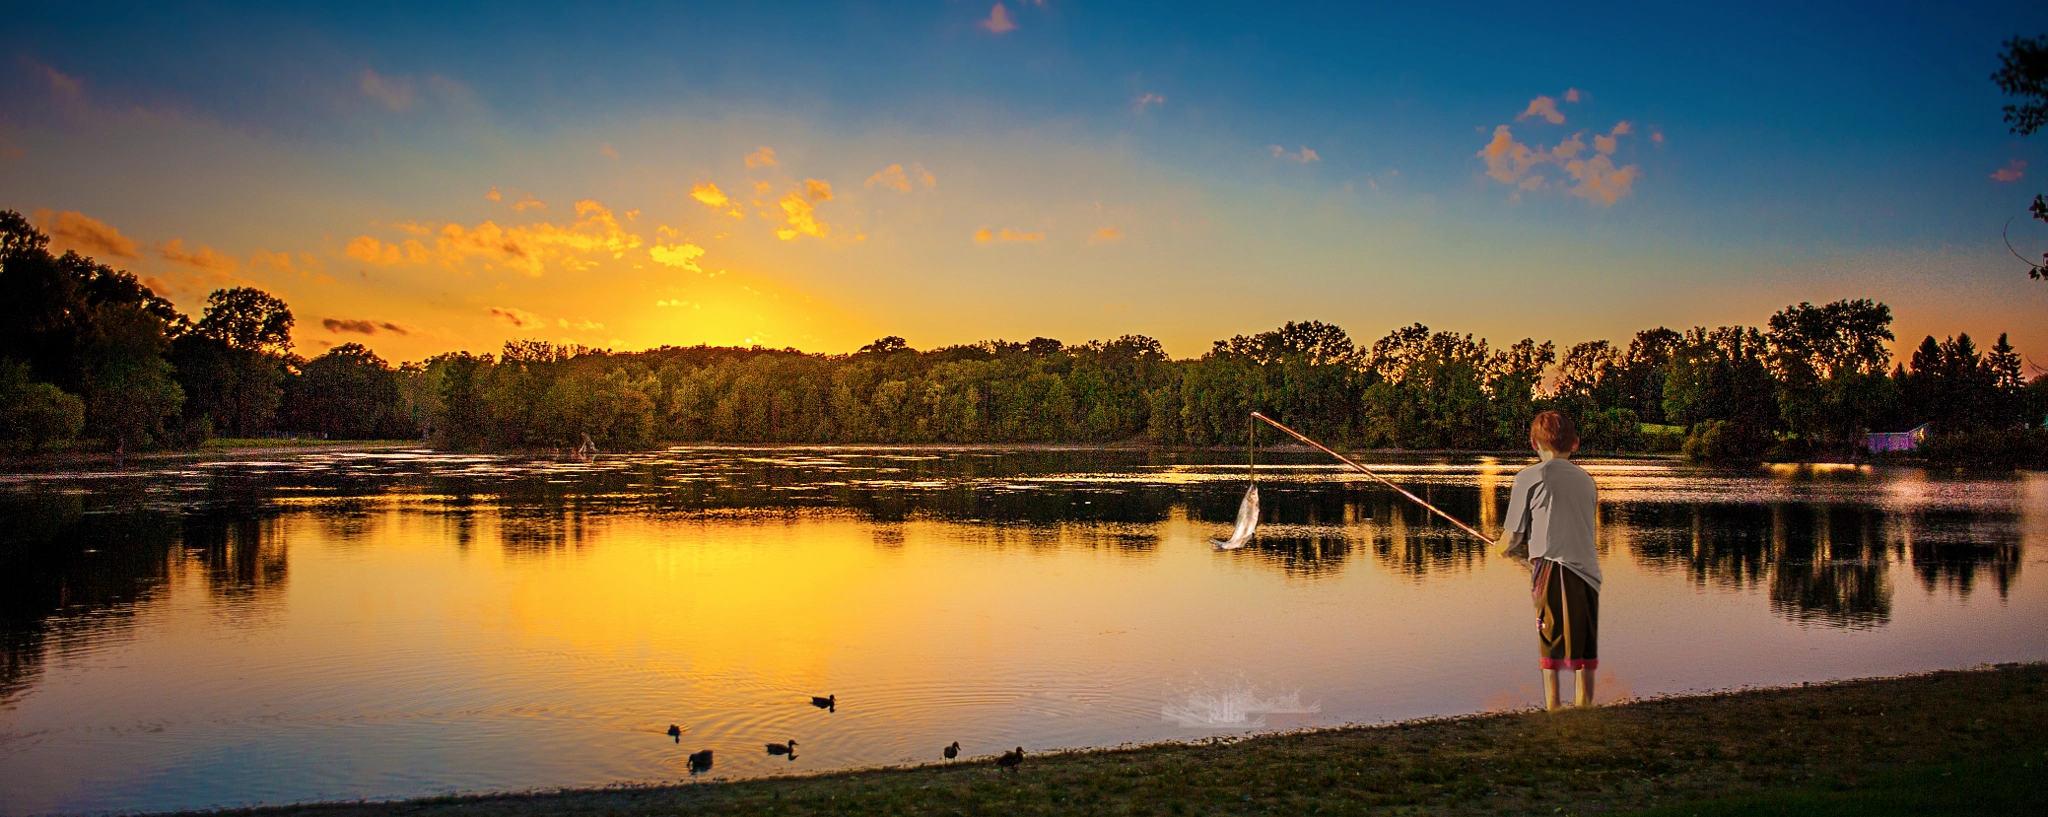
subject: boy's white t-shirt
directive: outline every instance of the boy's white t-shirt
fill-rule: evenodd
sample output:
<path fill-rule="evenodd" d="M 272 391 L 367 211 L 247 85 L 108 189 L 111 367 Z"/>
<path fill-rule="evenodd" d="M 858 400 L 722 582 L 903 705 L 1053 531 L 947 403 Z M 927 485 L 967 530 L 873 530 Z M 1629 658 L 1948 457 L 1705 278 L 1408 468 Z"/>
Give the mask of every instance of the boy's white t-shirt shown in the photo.
<path fill-rule="evenodd" d="M 1602 582 L 1596 550 L 1597 489 L 1590 475 L 1568 459 L 1554 458 L 1522 469 L 1515 477 L 1505 520 L 1507 531 L 1524 533 L 1527 537 L 1529 557 L 1549 559 L 1571 568 L 1597 592 Z"/>

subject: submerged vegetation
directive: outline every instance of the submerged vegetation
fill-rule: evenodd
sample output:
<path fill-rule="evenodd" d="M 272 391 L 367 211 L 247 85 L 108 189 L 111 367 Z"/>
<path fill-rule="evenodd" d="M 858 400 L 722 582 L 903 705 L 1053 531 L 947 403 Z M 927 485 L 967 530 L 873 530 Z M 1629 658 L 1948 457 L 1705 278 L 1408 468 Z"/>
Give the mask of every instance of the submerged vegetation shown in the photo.
<path fill-rule="evenodd" d="M 1668 699 L 1553 714 L 1529 712 L 1254 737 L 1240 741 L 1027 755 L 1018 774 L 999 772 L 988 755 L 950 764 L 719 784 L 270 808 L 241 813 L 335 817 L 359 815 L 716 814 L 1112 814 L 1617 813 L 1656 807 L 1658 815 L 1789 813 L 2038 813 L 2048 802 L 2038 771 L 2048 760 L 2048 665 L 2028 664 L 1912 677 Z"/>
<path fill-rule="evenodd" d="M 1930 462 L 2005 466 L 2048 464 L 2048 379 L 2029 380 L 2004 335 L 1985 352 L 1967 335 L 1923 340 L 1904 363 L 1892 361 L 1889 307 L 1866 299 L 1788 306 L 1764 326 L 1643 330 L 1625 345 L 1595 340 L 1565 348 L 1527 338 L 1497 348 L 1485 339 L 1414 324 L 1361 344 L 1337 326 L 1311 321 L 1220 341 L 1200 358 L 1173 361 L 1153 338 L 1130 336 L 1075 345 L 1048 338 L 914 350 L 900 337 L 885 337 L 848 356 L 748 347 L 668 347 L 626 354 L 532 340 L 507 343 L 497 354 L 453 352 L 395 366 L 353 342 L 307 360 L 292 352 L 293 314 L 283 301 L 250 287 L 215 291 L 195 322 L 129 275 L 73 253 L 53 256 L 43 235 L 16 212 L 0 213 L 0 446 L 15 452 L 197 446 L 216 436 L 420 439 L 457 449 L 576 448 L 586 436 L 605 450 L 636 449 L 672 442 L 1145 443 L 1194 446 L 1237 444 L 1254 409 L 1337 445 L 1372 448 L 1497 450 L 1521 448 L 1530 417 L 1552 407 L 1575 416 L 1592 451 L 1678 451 L 1703 462 L 1858 456 L 1865 432 L 1930 426 Z"/>

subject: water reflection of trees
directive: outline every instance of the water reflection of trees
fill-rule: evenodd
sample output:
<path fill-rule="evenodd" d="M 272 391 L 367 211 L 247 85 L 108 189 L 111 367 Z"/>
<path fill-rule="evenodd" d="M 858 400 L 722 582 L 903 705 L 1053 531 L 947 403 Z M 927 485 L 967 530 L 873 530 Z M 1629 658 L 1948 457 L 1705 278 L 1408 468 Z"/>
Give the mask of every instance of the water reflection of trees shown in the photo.
<path fill-rule="evenodd" d="M 51 491 L 0 494 L 0 701 L 27 687 L 40 674 L 47 654 L 128 632 L 135 610 L 176 576 L 188 570 L 201 570 L 206 586 L 230 616 L 253 616 L 282 588 L 286 574 L 285 543 L 267 516 L 220 508 L 192 514 L 161 506 L 133 494 L 88 495 Z"/>

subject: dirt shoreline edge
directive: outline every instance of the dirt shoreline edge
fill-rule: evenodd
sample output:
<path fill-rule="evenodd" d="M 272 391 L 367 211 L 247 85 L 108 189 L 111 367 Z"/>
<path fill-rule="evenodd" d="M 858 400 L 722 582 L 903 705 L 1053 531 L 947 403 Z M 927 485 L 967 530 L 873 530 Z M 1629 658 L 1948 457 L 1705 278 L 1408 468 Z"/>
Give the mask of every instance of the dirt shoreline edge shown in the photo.
<path fill-rule="evenodd" d="M 2048 749 L 2048 661 L 1789 687 L 1748 689 L 1638 700 L 1584 711 L 1498 713 L 1265 735 L 1225 741 L 1069 751 L 1028 756 L 1020 773 L 1000 773 L 986 757 L 960 763 L 878 768 L 741 781 L 432 797 L 405 801 L 324 803 L 187 813 L 345 817 L 380 815 L 855 814 L 859 813 L 1030 814 L 1384 813 L 1391 810 L 1438 814 L 1593 813 L 1626 812 L 1681 801 L 1813 787 L 1850 791 L 1873 776 L 1913 766 Z"/>

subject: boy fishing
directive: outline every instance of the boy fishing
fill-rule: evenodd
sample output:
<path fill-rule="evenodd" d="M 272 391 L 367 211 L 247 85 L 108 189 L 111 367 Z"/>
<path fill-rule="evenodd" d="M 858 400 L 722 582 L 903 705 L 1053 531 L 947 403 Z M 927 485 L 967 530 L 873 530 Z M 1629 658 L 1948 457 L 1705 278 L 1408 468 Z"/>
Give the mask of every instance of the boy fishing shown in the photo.
<path fill-rule="evenodd" d="M 1596 546 L 1597 491 L 1591 476 L 1569 459 L 1580 443 L 1571 420 L 1558 411 L 1546 411 L 1533 418 L 1529 440 L 1540 461 L 1518 472 L 1505 518 L 1506 531 L 1498 544 L 1502 555 L 1519 558 L 1525 553 L 1532 570 L 1532 595 L 1537 610 L 1540 662 L 1547 710 L 1560 709 L 1558 670 L 1575 671 L 1576 706 L 1592 706 L 1597 654 L 1598 605 L 1601 579 Z"/>

